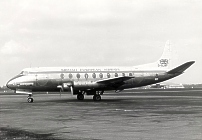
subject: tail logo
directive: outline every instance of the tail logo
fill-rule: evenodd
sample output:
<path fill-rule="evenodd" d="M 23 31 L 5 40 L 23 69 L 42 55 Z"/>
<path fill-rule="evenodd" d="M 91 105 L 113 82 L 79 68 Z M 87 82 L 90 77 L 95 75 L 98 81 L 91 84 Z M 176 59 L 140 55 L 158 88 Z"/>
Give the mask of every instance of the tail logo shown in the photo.
<path fill-rule="evenodd" d="M 169 62 L 168 63 L 168 59 L 162 59 L 158 61 L 161 63 L 157 65 L 159 66 L 157 67 L 167 67 Z"/>

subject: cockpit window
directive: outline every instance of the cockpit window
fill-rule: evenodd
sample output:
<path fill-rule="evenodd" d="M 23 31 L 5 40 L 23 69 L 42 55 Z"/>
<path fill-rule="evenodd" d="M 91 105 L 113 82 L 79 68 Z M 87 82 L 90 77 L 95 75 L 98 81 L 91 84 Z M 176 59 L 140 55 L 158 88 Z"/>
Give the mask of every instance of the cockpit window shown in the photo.
<path fill-rule="evenodd" d="M 23 74 L 23 70 L 20 74 L 21 76 Z"/>
<path fill-rule="evenodd" d="M 22 75 L 28 75 L 28 71 L 23 71 L 19 74 Z"/>

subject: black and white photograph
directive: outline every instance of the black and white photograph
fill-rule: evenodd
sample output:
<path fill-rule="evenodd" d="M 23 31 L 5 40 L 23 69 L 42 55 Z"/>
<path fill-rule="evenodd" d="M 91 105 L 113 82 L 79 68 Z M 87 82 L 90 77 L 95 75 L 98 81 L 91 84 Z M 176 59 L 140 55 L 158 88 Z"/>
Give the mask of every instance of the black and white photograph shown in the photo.
<path fill-rule="evenodd" d="M 202 0 L 196 0 L 0 0 L 0 7 L 0 134 L 0 140 L 202 140 Z"/>

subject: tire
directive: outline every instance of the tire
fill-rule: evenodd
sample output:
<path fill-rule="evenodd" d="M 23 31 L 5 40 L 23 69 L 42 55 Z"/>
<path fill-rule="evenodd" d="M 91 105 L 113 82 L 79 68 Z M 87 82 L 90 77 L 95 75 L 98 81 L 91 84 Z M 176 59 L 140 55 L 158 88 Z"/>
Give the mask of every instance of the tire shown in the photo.
<path fill-rule="evenodd" d="M 29 98 L 27 99 L 28 103 L 32 103 L 33 102 L 33 98 Z"/>
<path fill-rule="evenodd" d="M 82 94 L 78 94 L 77 97 L 78 100 L 84 100 L 84 95 Z"/>
<path fill-rule="evenodd" d="M 94 101 L 101 101 L 101 96 L 99 95 L 94 95 L 93 98 Z"/>

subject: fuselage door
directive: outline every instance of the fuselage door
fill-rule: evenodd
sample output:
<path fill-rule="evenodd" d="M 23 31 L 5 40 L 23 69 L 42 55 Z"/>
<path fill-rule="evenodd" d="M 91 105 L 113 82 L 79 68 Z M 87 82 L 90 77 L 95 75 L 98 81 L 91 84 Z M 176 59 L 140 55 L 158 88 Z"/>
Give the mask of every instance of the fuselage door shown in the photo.
<path fill-rule="evenodd" d="M 48 82 L 48 78 L 49 79 L 47 74 L 37 74 L 35 75 L 36 79 L 36 86 L 46 86 Z"/>

